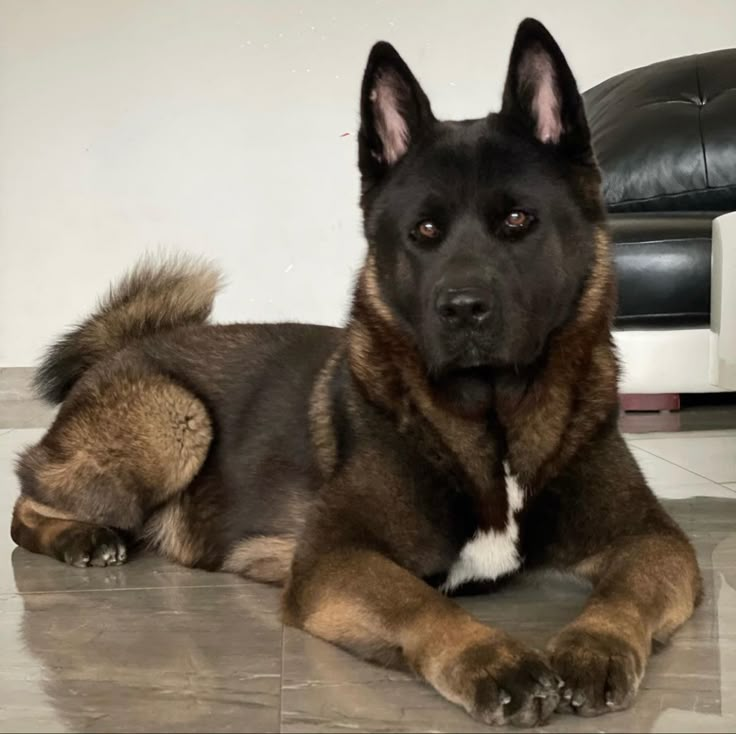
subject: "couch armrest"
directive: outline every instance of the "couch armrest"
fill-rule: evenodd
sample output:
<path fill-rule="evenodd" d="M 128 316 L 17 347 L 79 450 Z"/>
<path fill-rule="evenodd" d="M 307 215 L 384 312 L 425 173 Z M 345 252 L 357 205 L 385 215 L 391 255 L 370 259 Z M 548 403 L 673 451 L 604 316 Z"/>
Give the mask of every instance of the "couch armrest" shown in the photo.
<path fill-rule="evenodd" d="M 736 212 L 732 212 L 713 219 L 711 283 L 711 315 L 710 382 L 722 389 L 736 390 Z"/>

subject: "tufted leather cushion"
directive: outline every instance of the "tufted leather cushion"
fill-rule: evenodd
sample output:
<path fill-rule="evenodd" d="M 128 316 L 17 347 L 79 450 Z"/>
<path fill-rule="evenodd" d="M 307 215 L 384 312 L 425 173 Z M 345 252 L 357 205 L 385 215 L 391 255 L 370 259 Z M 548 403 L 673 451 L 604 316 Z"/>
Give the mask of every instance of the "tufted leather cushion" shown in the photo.
<path fill-rule="evenodd" d="M 619 302 L 616 323 L 617 328 L 663 328 L 708 326 L 710 322 L 711 248 L 712 219 L 719 215 L 714 212 L 694 212 L 690 213 L 647 213 L 610 215 L 609 222 L 614 243 L 614 259 L 619 283 Z"/>
<path fill-rule="evenodd" d="M 605 81 L 585 93 L 584 98 L 595 150 L 603 172 L 605 198 L 610 211 L 675 211 L 736 210 L 736 48 L 668 60 L 623 73 Z"/>

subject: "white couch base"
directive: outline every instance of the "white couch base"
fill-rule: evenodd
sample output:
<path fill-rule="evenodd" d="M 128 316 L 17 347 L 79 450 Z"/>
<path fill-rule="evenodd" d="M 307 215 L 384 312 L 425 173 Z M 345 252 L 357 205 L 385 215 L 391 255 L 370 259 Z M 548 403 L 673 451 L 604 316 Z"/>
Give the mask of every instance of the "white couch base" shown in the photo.
<path fill-rule="evenodd" d="M 613 332 L 621 365 L 620 392 L 626 394 L 688 393 L 716 392 L 722 390 L 710 382 L 711 332 L 709 328 L 696 329 L 650 330 L 625 330 Z"/>

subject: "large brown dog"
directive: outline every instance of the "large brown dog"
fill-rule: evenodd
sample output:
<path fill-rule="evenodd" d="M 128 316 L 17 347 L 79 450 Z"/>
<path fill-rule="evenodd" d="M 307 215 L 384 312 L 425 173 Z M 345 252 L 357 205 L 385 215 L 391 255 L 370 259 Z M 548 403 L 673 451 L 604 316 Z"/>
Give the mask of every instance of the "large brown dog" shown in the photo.
<path fill-rule="evenodd" d="M 409 668 L 482 721 L 530 726 L 547 720 L 555 709 L 591 715 L 631 705 L 655 640 L 664 640 L 691 615 L 700 593 L 700 579 L 691 545 L 654 498 L 617 429 L 616 363 L 610 339 L 615 293 L 600 185 L 580 96 L 561 51 L 542 25 L 528 19 L 517 32 L 500 113 L 468 122 L 438 122 L 418 82 L 392 47 L 380 42 L 371 52 L 363 83 L 359 148 L 367 251 L 346 329 L 291 324 L 207 326 L 218 274 L 198 263 L 144 264 L 133 271 L 92 316 L 53 347 L 38 375 L 39 390 L 62 407 L 48 434 L 17 463 L 22 492 L 15 509 L 11 535 L 20 546 L 81 566 L 123 563 L 130 543 L 142 543 L 183 564 L 284 584 L 284 621 L 376 661 Z M 581 616 L 551 640 L 546 656 L 475 620 L 447 597 L 449 593 L 542 565 L 590 579 L 594 590 Z"/>

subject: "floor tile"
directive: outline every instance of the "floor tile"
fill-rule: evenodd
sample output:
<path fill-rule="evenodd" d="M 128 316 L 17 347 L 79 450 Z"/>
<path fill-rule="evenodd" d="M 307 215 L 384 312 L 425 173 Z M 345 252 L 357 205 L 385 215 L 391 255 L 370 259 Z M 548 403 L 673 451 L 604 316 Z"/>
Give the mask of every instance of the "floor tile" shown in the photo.
<path fill-rule="evenodd" d="M 132 556 L 128 563 L 122 566 L 102 568 L 74 568 L 47 556 L 34 554 L 14 546 L 7 530 L 0 528 L 0 593 L 10 593 L 15 592 L 25 594 L 61 591 L 72 592 L 139 590 L 167 587 L 187 588 L 229 586 L 240 586 L 245 582 L 236 575 L 210 572 L 182 567 L 149 553 Z"/>
<path fill-rule="evenodd" d="M 726 437 L 736 437 L 736 428 L 728 428 L 730 429 L 712 430 L 703 430 L 681 431 L 676 433 L 668 432 L 626 433 L 623 434 L 627 440 L 634 441 L 638 443 L 658 439 L 678 438 L 676 439 L 699 438 Z"/>
<path fill-rule="evenodd" d="M 12 469 L 15 458 L 18 452 L 27 446 L 37 442 L 43 436 L 45 429 L 41 428 L 25 428 L 16 427 L 10 428 L 0 433 L 0 481 L 4 484 L 9 481 L 16 481 Z"/>
<path fill-rule="evenodd" d="M 736 482 L 736 436 L 690 436 L 686 437 L 672 436 L 672 437 L 639 441 L 632 441 L 633 445 L 714 482 Z"/>
<path fill-rule="evenodd" d="M 58 593 L 0 596 L 0 645 L 3 651 L 3 664 L 0 668 L 0 731 L 85 731 L 108 732 L 158 731 L 238 731 L 269 732 L 278 730 L 282 631 L 278 619 L 278 592 L 252 583 L 238 588 L 196 589 L 179 588 L 87 594 Z"/>
<path fill-rule="evenodd" d="M 284 638 L 284 661 L 282 703 L 282 732 L 333 732 L 351 730 L 370 732 L 458 731 L 479 732 L 489 730 L 469 718 L 461 709 L 446 702 L 429 687 L 409 676 L 364 663 L 335 647 L 298 631 L 286 628 Z"/>
<path fill-rule="evenodd" d="M 683 498 L 690 496 L 722 496 L 729 497 L 728 491 L 719 484 L 674 464 L 664 459 L 649 453 L 643 445 L 638 442 L 629 441 L 629 446 L 637 462 L 654 492 L 660 497 Z"/>
<path fill-rule="evenodd" d="M 684 499 L 692 497 L 717 497 L 734 498 L 734 491 L 727 488 L 722 485 L 711 482 L 707 484 L 702 483 L 690 484 L 662 485 L 654 489 L 655 493 L 659 498 L 666 499 Z"/>

